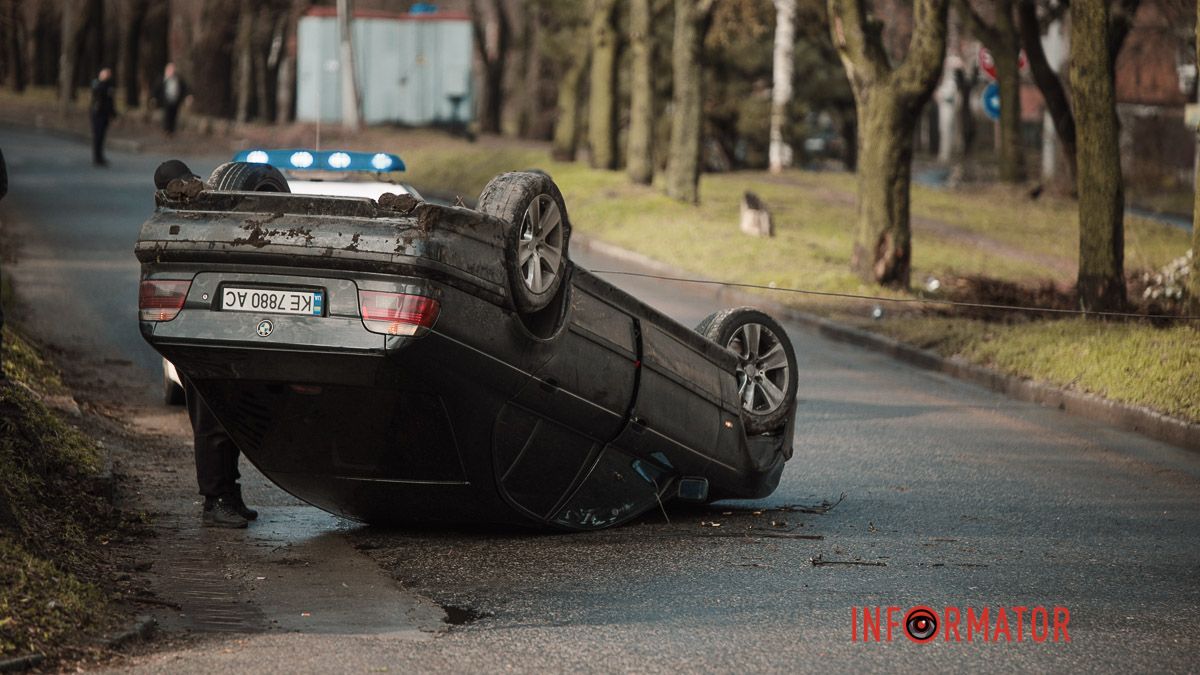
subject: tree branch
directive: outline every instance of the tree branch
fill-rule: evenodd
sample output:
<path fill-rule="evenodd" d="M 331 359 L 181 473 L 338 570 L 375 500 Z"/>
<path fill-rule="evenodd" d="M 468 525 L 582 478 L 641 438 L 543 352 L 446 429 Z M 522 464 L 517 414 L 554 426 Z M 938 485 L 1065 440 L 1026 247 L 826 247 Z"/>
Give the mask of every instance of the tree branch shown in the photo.
<path fill-rule="evenodd" d="M 1074 116 L 1070 106 L 1070 102 L 1061 79 L 1049 63 L 1041 42 L 1041 27 L 1037 14 L 1037 0 L 1018 0 L 1018 25 L 1032 75 L 1034 80 L 1042 94 L 1064 151 L 1072 179 L 1075 174 L 1076 137 Z"/>
<path fill-rule="evenodd" d="M 955 7 L 966 23 L 969 31 L 987 45 L 995 45 L 1001 41 L 1002 37 L 997 29 L 991 26 L 977 13 L 969 0 L 956 0 Z"/>
<path fill-rule="evenodd" d="M 879 32 L 869 25 L 863 0 L 828 0 L 828 4 L 832 41 L 846 69 L 848 78 L 855 90 L 881 80 L 889 74 L 891 69 L 879 38 Z"/>
<path fill-rule="evenodd" d="M 1114 0 L 1109 19 L 1108 32 L 1108 42 L 1110 66 L 1115 72 L 1116 61 L 1125 41 L 1133 26 L 1141 0 Z"/>
<path fill-rule="evenodd" d="M 948 28 L 947 17 L 950 0 L 915 0 L 914 5 L 914 27 L 907 56 L 894 75 L 895 85 L 908 106 L 923 106 L 939 80 L 944 65 Z"/>

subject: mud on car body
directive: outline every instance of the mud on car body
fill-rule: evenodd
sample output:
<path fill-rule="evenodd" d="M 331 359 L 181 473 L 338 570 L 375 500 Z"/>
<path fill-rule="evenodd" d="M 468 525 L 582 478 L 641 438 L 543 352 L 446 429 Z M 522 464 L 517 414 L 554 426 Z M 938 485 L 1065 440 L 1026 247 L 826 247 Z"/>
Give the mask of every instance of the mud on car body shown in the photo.
<path fill-rule="evenodd" d="M 562 195 L 544 172 L 502 173 L 483 190 L 476 210 L 427 203 L 412 194 L 385 194 L 376 199 L 289 194 L 287 179 L 262 164 L 235 184 L 210 178 L 205 185 L 157 191 L 155 212 L 141 229 L 135 252 L 142 264 L 140 331 L 150 343 L 191 380 L 247 457 L 271 480 L 303 500 L 339 515 L 369 522 L 454 521 L 525 523 L 579 531 L 616 525 L 674 497 L 696 500 L 764 497 L 773 491 L 792 449 L 797 365 L 785 332 L 773 319 L 749 307 L 716 313 L 692 331 L 570 261 L 570 222 Z"/>

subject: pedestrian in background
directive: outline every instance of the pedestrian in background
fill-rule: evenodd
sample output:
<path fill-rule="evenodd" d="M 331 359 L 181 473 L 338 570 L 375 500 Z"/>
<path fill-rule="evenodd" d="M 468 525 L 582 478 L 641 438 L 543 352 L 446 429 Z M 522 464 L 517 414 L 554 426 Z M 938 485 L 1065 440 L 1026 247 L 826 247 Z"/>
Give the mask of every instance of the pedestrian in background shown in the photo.
<path fill-rule="evenodd" d="M 155 89 L 154 98 L 163 111 L 163 128 L 168 136 L 174 136 L 180 107 L 188 98 L 190 94 L 187 84 L 177 73 L 175 63 L 169 63 L 165 66 L 163 79 Z"/>
<path fill-rule="evenodd" d="M 93 138 L 93 162 L 95 166 L 107 166 L 108 164 L 104 156 L 104 142 L 108 127 L 112 119 L 116 117 L 116 112 L 114 100 L 114 88 L 111 68 L 102 68 L 93 83 L 91 89 L 91 101 L 89 109 Z"/>

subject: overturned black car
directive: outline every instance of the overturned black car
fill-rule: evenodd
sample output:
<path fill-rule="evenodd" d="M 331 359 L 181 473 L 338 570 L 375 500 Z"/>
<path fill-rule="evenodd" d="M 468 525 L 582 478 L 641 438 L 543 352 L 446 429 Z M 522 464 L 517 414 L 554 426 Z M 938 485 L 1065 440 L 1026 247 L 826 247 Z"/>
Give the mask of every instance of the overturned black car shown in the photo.
<path fill-rule="evenodd" d="M 536 524 L 575 531 L 618 525 L 673 497 L 696 501 L 764 497 L 774 490 L 792 450 L 797 369 L 793 350 L 781 325 L 756 309 L 718 311 L 692 331 L 569 261 L 570 222 L 560 191 L 541 171 L 501 174 L 483 190 L 476 210 L 430 204 L 409 193 L 374 199 L 288 194 L 286 179 L 268 165 L 221 166 L 208 181 L 176 181 L 156 192 L 156 211 L 142 227 L 135 250 L 142 267 L 139 326 L 147 341 L 192 381 L 247 457 L 270 479 L 294 495 L 330 512 L 366 522 L 462 521 Z"/>

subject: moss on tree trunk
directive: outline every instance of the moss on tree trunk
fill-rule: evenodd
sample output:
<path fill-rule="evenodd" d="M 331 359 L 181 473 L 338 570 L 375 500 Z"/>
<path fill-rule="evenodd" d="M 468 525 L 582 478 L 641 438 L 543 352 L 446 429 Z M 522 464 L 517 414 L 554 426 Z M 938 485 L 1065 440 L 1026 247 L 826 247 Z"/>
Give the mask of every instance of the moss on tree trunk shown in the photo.
<path fill-rule="evenodd" d="M 613 169 L 617 165 L 616 120 L 616 87 L 618 40 L 615 24 L 615 14 L 616 0 L 593 0 L 590 34 L 592 48 L 588 129 L 591 163 L 592 168 Z"/>
<path fill-rule="evenodd" d="M 559 161 L 573 161 L 576 155 L 579 136 L 579 117 L 583 82 L 590 60 L 590 47 L 587 40 L 580 40 L 576 45 L 576 49 L 560 84 L 557 100 L 557 112 L 552 145 L 552 156 Z"/>
<path fill-rule="evenodd" d="M 854 92 L 857 118 L 859 203 L 851 268 L 865 280 L 883 285 L 908 286 L 911 270 L 911 241 L 909 198 L 914 131 L 920 115 L 940 77 L 946 48 L 948 0 L 914 0 L 914 30 L 905 62 L 892 66 L 882 43 L 882 22 L 868 14 L 864 0 L 828 0 L 832 37 Z"/>
<path fill-rule="evenodd" d="M 909 282 L 911 263 L 910 193 L 913 142 L 912 122 L 905 119 L 894 96 L 884 95 L 869 97 L 859 107 L 859 162 L 857 174 L 859 198 L 859 210 L 851 266 L 861 278 L 882 284 L 906 287 Z"/>
<path fill-rule="evenodd" d="M 639 184 L 650 184 L 653 177 L 652 144 L 654 121 L 653 58 L 653 46 L 651 0 L 632 0 L 630 7 L 630 36 L 632 71 L 631 78 L 630 124 L 628 133 L 627 160 L 627 173 L 632 181 Z"/>
<path fill-rule="evenodd" d="M 671 132 L 666 180 L 666 192 L 671 198 L 688 203 L 697 203 L 699 199 L 698 190 L 702 133 L 702 64 L 701 59 L 704 33 L 713 0 L 676 0 L 673 53 L 673 86 Z"/>
<path fill-rule="evenodd" d="M 1077 154 L 1077 186 L 1079 197 L 1079 220 L 1080 248 L 1078 278 L 1079 301 L 1083 309 L 1098 311 L 1121 309 L 1125 300 L 1125 285 L 1123 276 L 1124 248 L 1124 198 L 1118 140 L 1118 121 L 1115 104 L 1114 75 L 1108 45 L 1109 6 L 1106 2 L 1078 2 L 1071 5 L 1071 79 L 1075 105 L 1078 143 Z"/>
<path fill-rule="evenodd" d="M 1189 314 L 1194 315 L 1200 315 L 1200 170 L 1194 177 L 1196 184 L 1194 194 L 1194 204 L 1192 236 L 1192 259 L 1188 285 L 1189 297 Z M 1196 35 L 1197 63 L 1200 63 L 1200 19 L 1196 26 Z M 1197 8 L 1200 13 L 1200 0 L 1197 0 Z M 1195 326 L 1200 328 L 1200 322 L 1194 322 Z M 1200 128 L 1195 130 L 1200 136 Z"/>

